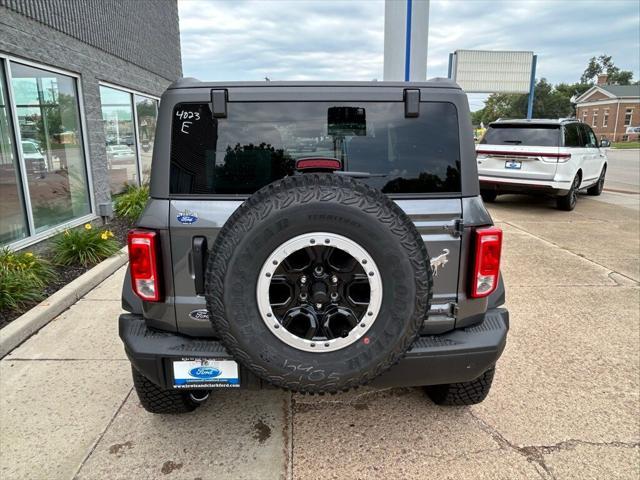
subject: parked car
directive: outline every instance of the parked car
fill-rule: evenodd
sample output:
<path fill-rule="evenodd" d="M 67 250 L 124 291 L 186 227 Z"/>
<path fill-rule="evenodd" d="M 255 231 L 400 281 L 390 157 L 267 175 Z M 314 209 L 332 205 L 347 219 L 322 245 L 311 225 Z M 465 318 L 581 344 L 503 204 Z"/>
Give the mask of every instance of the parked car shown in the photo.
<path fill-rule="evenodd" d="M 502 120 L 491 123 L 481 141 L 476 147 L 479 177 L 483 200 L 493 202 L 499 194 L 510 193 L 544 194 L 554 196 L 560 210 L 574 210 L 579 190 L 586 189 L 589 195 L 600 195 L 604 186 L 607 164 L 606 152 L 599 143 L 591 127 L 575 119 L 565 119 L 553 120 L 543 119 L 539 120 Z"/>
<path fill-rule="evenodd" d="M 186 78 L 172 84 L 162 97 L 151 172 L 150 201 L 128 238 L 129 265 L 123 287 L 119 333 L 132 366 L 133 383 L 142 406 L 152 413 L 177 413 L 195 410 L 215 389 L 277 387 L 305 393 L 336 393 L 367 384 L 379 387 L 422 386 L 438 405 L 467 405 L 483 401 L 491 387 L 496 364 L 505 347 L 509 318 L 500 271 L 502 231 L 494 226 L 480 196 L 474 145 L 466 94 L 454 83 L 446 80 L 417 83 L 204 83 Z M 322 154 L 311 157 L 298 149 L 302 139 L 294 135 L 299 124 L 319 138 L 330 133 Z"/>
<path fill-rule="evenodd" d="M 134 152 L 130 146 L 124 145 L 118 144 L 120 145 L 110 145 L 106 147 L 107 154 L 108 158 L 110 164 L 115 163 L 130 163 L 135 156 Z"/>
<path fill-rule="evenodd" d="M 24 140 L 21 142 L 22 152 L 22 156 L 23 156 L 27 173 L 36 175 L 43 179 L 46 175 L 48 171 L 46 159 L 36 142 L 29 140 Z"/>

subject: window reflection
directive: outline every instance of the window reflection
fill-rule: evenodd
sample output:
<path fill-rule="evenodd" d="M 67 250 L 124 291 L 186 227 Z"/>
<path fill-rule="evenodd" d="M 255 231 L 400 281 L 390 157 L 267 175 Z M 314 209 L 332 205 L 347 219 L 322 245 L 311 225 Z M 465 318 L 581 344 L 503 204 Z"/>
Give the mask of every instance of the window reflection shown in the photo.
<path fill-rule="evenodd" d="M 141 177 L 142 183 L 148 183 L 150 179 L 151 163 L 154 143 L 157 118 L 157 101 L 140 95 L 135 95 L 137 121 L 138 123 L 138 142 L 139 148 Z"/>
<path fill-rule="evenodd" d="M 214 119 L 207 104 L 178 104 L 173 111 L 170 192 L 176 194 L 250 194 L 275 180 L 293 174 L 295 161 L 302 158 L 330 158 L 340 160 L 344 170 L 363 174 L 361 181 L 390 194 L 443 193 L 461 191 L 457 111 L 452 103 L 440 102 L 421 103 L 419 118 L 405 118 L 403 102 L 362 102 L 355 104 L 332 102 L 265 102 L 237 103 L 228 104 L 228 118 Z"/>
<path fill-rule="evenodd" d="M 135 142 L 135 132 L 133 120 L 133 110 L 130 93 L 103 86 L 99 86 L 102 106 L 102 113 L 106 143 L 106 149 L 110 181 L 111 192 L 115 194 L 123 191 L 128 184 L 138 184 L 138 171 L 136 163 Z"/>
<path fill-rule="evenodd" d="M 20 182 L 17 157 L 13 140 L 13 133 L 11 127 L 10 115 L 5 92 L 5 77 L 2 65 L 0 65 L 0 200 L 0 244 L 6 244 L 26 237 L 28 233 Z"/>
<path fill-rule="evenodd" d="M 36 233 L 90 213 L 90 207 L 84 155 L 83 151 L 75 80 L 67 76 L 11 62 L 12 75 L 11 82 L 21 138 L 21 144 Z"/>

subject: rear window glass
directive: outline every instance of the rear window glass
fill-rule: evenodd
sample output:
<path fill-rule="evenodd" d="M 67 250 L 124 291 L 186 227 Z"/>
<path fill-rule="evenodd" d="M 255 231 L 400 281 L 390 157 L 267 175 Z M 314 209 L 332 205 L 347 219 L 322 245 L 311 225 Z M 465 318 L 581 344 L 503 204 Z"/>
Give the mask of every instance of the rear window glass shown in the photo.
<path fill-rule="evenodd" d="M 250 194 L 275 180 L 294 173 L 295 161 L 302 158 L 334 158 L 340 160 L 344 170 L 369 174 L 362 181 L 387 193 L 428 193 L 460 191 L 460 161 L 457 112 L 453 104 L 441 102 L 422 103 L 419 118 L 405 118 L 404 103 L 271 102 L 234 103 L 229 102 L 227 118 L 212 118 L 208 104 L 178 104 L 173 111 L 170 190 L 171 194 Z"/>
<path fill-rule="evenodd" d="M 544 146 L 555 147 L 560 146 L 560 129 L 558 125 L 545 125 L 527 126 L 503 124 L 490 125 L 480 143 L 482 144 L 499 145 Z"/>

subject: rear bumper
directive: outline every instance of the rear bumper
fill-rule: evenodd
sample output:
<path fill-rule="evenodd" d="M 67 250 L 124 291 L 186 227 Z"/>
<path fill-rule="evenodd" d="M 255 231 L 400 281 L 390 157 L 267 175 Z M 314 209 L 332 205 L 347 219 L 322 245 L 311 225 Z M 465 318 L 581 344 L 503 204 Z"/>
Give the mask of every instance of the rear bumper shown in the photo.
<path fill-rule="evenodd" d="M 538 193 L 552 195 L 566 195 L 571 188 L 572 180 L 566 181 L 527 180 L 523 179 L 483 175 L 480 175 L 479 178 L 481 190 L 494 190 L 500 193 Z"/>
<path fill-rule="evenodd" d="M 482 323 L 467 328 L 454 330 L 444 334 L 420 337 L 400 362 L 372 382 L 372 386 L 383 387 L 417 386 L 469 381 L 478 377 L 495 364 L 504 350 L 509 323 L 508 311 L 502 307 L 488 310 Z M 183 358 L 200 358 L 233 359 L 219 341 L 207 338 L 195 338 L 149 329 L 141 315 L 131 314 L 122 314 L 119 319 L 119 333 L 124 344 L 126 353 L 134 367 L 152 382 L 164 388 L 171 388 L 171 362 Z M 247 388 L 260 388 L 269 386 L 241 366 L 240 371 L 240 386 Z"/>

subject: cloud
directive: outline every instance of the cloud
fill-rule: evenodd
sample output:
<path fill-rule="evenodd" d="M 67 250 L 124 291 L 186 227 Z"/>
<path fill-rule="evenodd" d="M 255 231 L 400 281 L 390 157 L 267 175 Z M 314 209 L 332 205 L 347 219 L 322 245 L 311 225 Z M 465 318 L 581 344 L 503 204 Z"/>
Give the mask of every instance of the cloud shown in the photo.
<path fill-rule="evenodd" d="M 319 1 L 179 0 L 179 7 L 184 75 L 209 80 L 262 80 L 266 75 L 273 80 L 361 80 L 382 79 L 384 34 L 384 1 L 329 0 Z M 635 0 L 607 1 L 530 1 L 432 0 L 430 10 L 429 50 L 427 76 L 446 76 L 449 53 L 457 49 L 532 50 L 538 55 L 538 77 L 545 77 L 553 83 L 577 81 L 590 58 L 607 52 L 622 69 L 632 70 L 636 79 L 640 78 L 640 3 Z"/>

